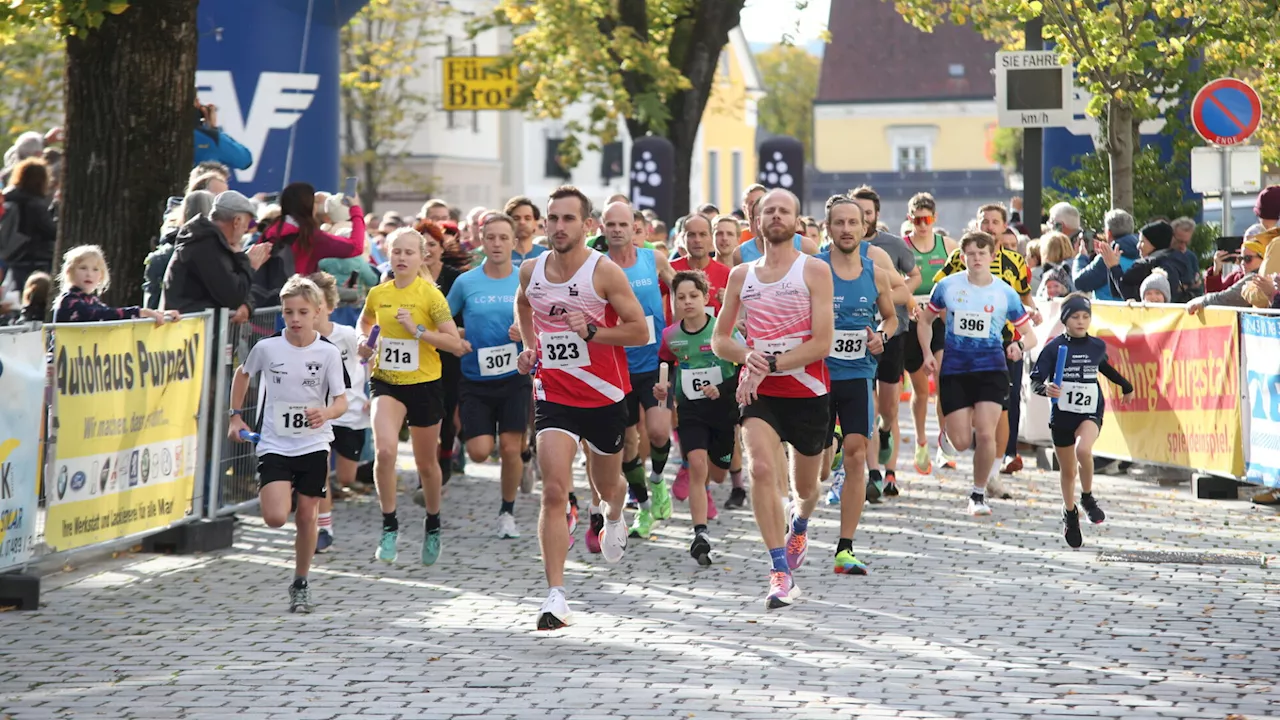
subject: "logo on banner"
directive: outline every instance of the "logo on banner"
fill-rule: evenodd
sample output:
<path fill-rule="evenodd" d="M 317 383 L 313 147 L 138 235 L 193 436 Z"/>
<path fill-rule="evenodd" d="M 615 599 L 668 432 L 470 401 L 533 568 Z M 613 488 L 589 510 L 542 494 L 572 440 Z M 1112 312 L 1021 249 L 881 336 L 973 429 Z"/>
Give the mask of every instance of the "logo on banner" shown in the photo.
<path fill-rule="evenodd" d="M 640 159 L 635 161 L 631 177 L 633 182 L 632 189 L 632 202 L 634 207 L 638 209 L 648 209 L 655 208 L 657 204 L 656 197 L 644 195 L 644 186 L 656 188 L 662 184 L 663 179 L 651 152 L 643 151 Z"/>
<path fill-rule="evenodd" d="M 773 151 L 771 159 L 767 159 L 759 176 L 759 181 L 774 187 L 791 188 L 794 183 L 794 178 L 790 173 L 790 169 L 781 152 Z"/>
<path fill-rule="evenodd" d="M 203 70 L 196 73 L 197 92 L 201 102 L 217 106 L 221 129 L 249 150 L 254 160 L 254 165 L 247 169 L 234 171 L 239 182 L 253 182 L 270 130 L 290 130 L 312 104 L 320 79 L 319 74 L 263 72 L 259 75 L 255 92 L 247 115 L 242 112 L 231 71 L 217 71 Z"/>

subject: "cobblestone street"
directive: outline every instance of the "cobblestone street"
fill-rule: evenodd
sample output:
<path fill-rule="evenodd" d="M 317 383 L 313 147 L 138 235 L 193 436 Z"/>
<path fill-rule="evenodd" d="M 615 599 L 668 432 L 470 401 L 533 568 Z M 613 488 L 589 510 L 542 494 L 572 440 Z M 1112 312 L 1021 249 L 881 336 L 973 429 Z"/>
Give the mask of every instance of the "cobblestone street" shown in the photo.
<path fill-rule="evenodd" d="M 569 558 L 567 586 L 578 624 L 557 633 L 537 633 L 533 624 L 545 593 L 535 529 L 538 495 L 519 497 L 516 514 L 524 537 L 513 541 L 494 540 L 498 468 L 488 463 L 451 482 L 445 497 L 445 554 L 435 568 L 417 564 L 423 513 L 402 494 L 400 562 L 390 567 L 372 561 L 379 519 L 372 496 L 340 504 L 335 512 L 336 547 L 317 559 L 311 582 L 321 608 L 313 615 L 289 615 L 286 593 L 292 566 L 292 526 L 271 531 L 256 517 L 244 517 L 233 549 L 206 557 L 130 556 L 47 579 L 41 611 L 0 614 L 0 719 L 55 718 L 523 718 L 586 720 L 605 717 L 770 720 L 777 718 L 969 718 L 992 720 L 1093 716 L 1127 718 L 1258 718 L 1280 716 L 1280 588 L 1275 569 L 1244 565 L 1143 564 L 1101 561 L 1099 551 L 1180 549 L 1276 553 L 1278 514 L 1243 502 L 1195 501 L 1188 490 L 1127 478 L 1100 478 L 1094 491 L 1110 515 L 1105 525 L 1085 527 L 1085 548 L 1072 552 L 1060 538 L 1056 475 L 1026 470 L 1011 483 L 1016 499 L 993 502 L 994 517 L 973 519 L 965 514 L 966 466 L 930 478 L 904 472 L 903 496 L 867 509 L 854 548 L 872 569 L 868 577 L 835 576 L 829 562 L 838 530 L 836 509 L 821 506 L 812 521 L 809 563 L 795 574 L 805 596 L 796 607 L 766 614 L 767 559 L 749 511 L 724 512 L 711 524 L 718 554 L 712 567 L 701 570 L 686 552 L 691 531 L 685 504 L 646 541 L 633 540 L 619 566 L 608 566 L 582 543 L 585 516 Z"/>

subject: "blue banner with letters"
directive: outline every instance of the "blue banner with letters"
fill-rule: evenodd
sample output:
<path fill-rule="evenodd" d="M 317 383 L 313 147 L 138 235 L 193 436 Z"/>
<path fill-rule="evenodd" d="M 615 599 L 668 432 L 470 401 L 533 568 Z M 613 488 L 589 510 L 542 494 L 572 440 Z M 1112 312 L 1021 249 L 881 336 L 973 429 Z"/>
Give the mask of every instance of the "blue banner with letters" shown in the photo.
<path fill-rule="evenodd" d="M 0 571 L 26 562 L 31 556 L 35 546 L 38 500 L 37 486 L 40 475 L 42 414 L 45 407 L 45 346 L 42 330 L 0 331 L 0 397 L 5 398 L 5 410 L 0 415 Z"/>
<path fill-rule="evenodd" d="M 1244 423 L 1246 480 L 1252 483 L 1280 488 L 1280 368 L 1275 361 L 1280 355 L 1280 317 L 1241 314 L 1241 323 L 1243 363 L 1247 380 L 1245 404 L 1242 416 Z"/>
<path fill-rule="evenodd" d="M 254 160 L 252 167 L 234 172 L 232 187 L 248 195 L 277 192 L 290 181 L 306 181 L 323 190 L 339 191 L 340 53 L 339 30 L 368 0 L 200 0 L 197 23 L 199 34 L 197 92 L 200 103 L 217 105 L 220 129 L 248 149 Z"/>

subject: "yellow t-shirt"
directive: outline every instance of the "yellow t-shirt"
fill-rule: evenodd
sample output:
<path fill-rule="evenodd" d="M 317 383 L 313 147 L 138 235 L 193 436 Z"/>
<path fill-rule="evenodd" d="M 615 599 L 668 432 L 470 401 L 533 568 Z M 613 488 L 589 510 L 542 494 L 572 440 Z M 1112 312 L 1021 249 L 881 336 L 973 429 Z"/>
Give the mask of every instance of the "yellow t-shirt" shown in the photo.
<path fill-rule="evenodd" d="M 437 287 L 419 276 L 406 288 L 397 288 L 393 279 L 370 289 L 362 315 L 380 326 L 379 346 L 374 361 L 373 379 L 395 385 L 410 385 L 441 379 L 441 364 L 439 354 L 435 347 L 424 341 L 416 342 L 416 348 L 406 345 L 403 341 L 413 341 L 413 334 L 407 331 L 395 317 L 401 308 L 410 309 L 415 325 L 423 325 L 428 331 L 437 332 L 440 325 L 453 320 L 447 300 Z M 417 356 L 417 370 L 396 370 L 384 369 L 384 365 L 400 362 L 416 349 Z"/>

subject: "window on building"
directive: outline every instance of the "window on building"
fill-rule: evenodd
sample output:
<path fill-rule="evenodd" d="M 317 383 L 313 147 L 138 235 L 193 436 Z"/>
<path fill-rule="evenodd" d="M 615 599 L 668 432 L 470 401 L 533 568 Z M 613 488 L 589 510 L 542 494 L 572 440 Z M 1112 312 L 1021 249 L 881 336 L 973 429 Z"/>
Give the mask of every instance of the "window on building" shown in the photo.
<path fill-rule="evenodd" d="M 920 172 L 928 170 L 928 147 L 924 145 L 901 145 L 896 147 L 895 164 L 895 170 L 899 172 Z"/>
<path fill-rule="evenodd" d="M 732 207 L 742 195 L 743 187 L 743 154 L 741 150 L 734 150 L 731 157 L 732 169 L 732 195 L 727 206 Z"/>
<path fill-rule="evenodd" d="M 544 166 L 544 175 L 548 178 L 556 178 L 567 179 L 571 177 L 569 171 L 562 166 L 558 158 L 560 145 L 563 140 L 559 138 L 546 138 L 546 158 Z"/>
<path fill-rule="evenodd" d="M 731 79 L 728 48 L 722 50 L 719 57 L 718 69 L 719 79 L 721 83 L 729 83 Z"/>
<path fill-rule="evenodd" d="M 953 78 L 960 78 L 965 76 L 965 65 L 957 63 L 953 63 L 949 65 L 949 76 Z"/>
<path fill-rule="evenodd" d="M 715 150 L 709 150 L 707 162 L 708 194 L 707 201 L 718 205 L 720 201 L 719 190 L 719 153 Z"/>

